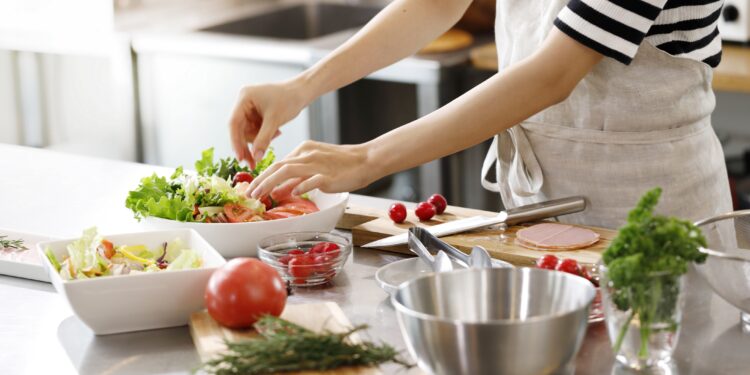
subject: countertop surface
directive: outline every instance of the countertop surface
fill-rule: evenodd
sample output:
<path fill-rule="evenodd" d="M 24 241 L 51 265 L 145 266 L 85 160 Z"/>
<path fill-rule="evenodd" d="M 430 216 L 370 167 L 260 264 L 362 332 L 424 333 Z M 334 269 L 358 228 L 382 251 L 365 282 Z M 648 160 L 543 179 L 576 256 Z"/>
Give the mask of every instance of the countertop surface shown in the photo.
<path fill-rule="evenodd" d="M 96 337 L 81 323 L 49 284 L 4 276 L 0 278 L 0 373 L 7 374 L 127 374 L 188 373 L 199 365 L 199 361 L 187 326 L 182 327 Z M 137 230 L 139 226 L 122 204 L 127 191 L 136 185 L 141 177 L 153 172 L 167 174 L 169 170 L 151 166 L 69 155 L 15 146 L 0 145 L 0 170 L 4 171 L 0 184 L 0 227 L 58 237 L 76 236 L 84 226 L 97 225 L 104 234 Z M 699 276 L 690 273 L 688 280 L 688 294 L 682 331 L 671 374 L 741 374 L 750 369 L 750 357 L 746 353 L 750 343 L 750 336 L 741 331 L 738 311 L 711 292 Z M 395 320 L 395 314 L 385 293 L 375 284 L 374 273 L 379 267 L 404 256 L 356 248 L 343 273 L 327 286 L 311 289 L 298 289 L 288 302 L 333 301 L 338 303 L 353 323 L 366 323 L 372 326 L 367 335 L 370 339 L 386 341 L 403 350 L 404 345 Z M 606 331 L 602 323 L 590 325 L 576 364 L 576 374 L 623 373 L 615 368 Z M 353 195 L 351 200 L 358 204 L 386 208 L 390 201 Z M 407 373 L 394 367 L 384 367 L 384 373 Z M 419 369 L 407 372 L 418 375 Z"/>

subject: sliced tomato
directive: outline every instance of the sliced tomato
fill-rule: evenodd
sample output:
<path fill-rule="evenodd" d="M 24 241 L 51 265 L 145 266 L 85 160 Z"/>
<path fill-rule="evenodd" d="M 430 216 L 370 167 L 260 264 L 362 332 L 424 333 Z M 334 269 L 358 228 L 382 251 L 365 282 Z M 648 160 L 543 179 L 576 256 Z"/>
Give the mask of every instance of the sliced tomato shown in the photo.
<path fill-rule="evenodd" d="M 248 221 L 255 213 L 253 210 L 244 206 L 236 204 L 227 203 L 224 207 L 224 212 L 229 222 L 235 223 Z"/>
<path fill-rule="evenodd" d="M 261 203 L 263 203 L 267 211 L 273 208 L 274 207 L 274 203 L 270 196 L 265 196 L 261 198 L 260 199 Z"/>
<path fill-rule="evenodd" d="M 111 259 L 115 254 L 113 243 L 111 241 L 104 239 L 102 239 L 101 244 L 103 246 L 104 250 L 104 254 L 107 259 Z"/>
<path fill-rule="evenodd" d="M 267 212 L 263 214 L 263 219 L 267 220 L 271 220 L 282 219 L 291 217 L 298 216 L 287 212 L 277 211 L 278 212 L 273 212 L 267 211 Z"/>
<path fill-rule="evenodd" d="M 292 215 L 293 216 L 298 216 L 303 215 L 308 213 L 306 210 L 293 207 L 289 206 L 281 206 L 273 209 L 268 212 L 273 212 L 288 213 Z"/>
<path fill-rule="evenodd" d="M 284 207 L 305 212 L 306 213 L 310 213 L 319 211 L 317 205 L 313 202 L 309 200 L 298 197 L 295 197 L 279 202 L 278 207 Z"/>

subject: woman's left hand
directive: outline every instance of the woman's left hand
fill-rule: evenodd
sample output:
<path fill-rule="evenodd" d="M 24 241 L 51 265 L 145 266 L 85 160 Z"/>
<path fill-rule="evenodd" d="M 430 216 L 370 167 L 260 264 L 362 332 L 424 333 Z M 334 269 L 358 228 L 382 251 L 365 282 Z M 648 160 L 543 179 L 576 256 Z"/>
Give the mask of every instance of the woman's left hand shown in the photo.
<path fill-rule="evenodd" d="M 311 141 L 307 141 L 302 144 L 283 160 L 273 164 L 254 180 L 249 187 L 250 197 L 257 198 L 268 195 L 276 188 L 292 189 L 292 194 L 297 195 L 316 189 L 329 193 L 352 191 L 363 187 L 377 179 L 377 175 L 370 165 L 366 145 L 335 145 Z"/>

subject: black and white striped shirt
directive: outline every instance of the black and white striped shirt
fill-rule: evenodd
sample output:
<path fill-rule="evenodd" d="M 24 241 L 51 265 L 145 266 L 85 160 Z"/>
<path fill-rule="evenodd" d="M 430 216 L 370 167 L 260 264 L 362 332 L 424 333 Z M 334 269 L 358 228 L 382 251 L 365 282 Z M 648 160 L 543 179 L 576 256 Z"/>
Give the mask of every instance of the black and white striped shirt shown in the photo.
<path fill-rule="evenodd" d="M 644 40 L 657 48 L 677 57 L 687 58 L 703 62 L 715 68 L 721 60 L 721 40 L 719 35 L 718 26 L 723 0 L 571 0 L 568 4 L 558 15 L 554 23 L 560 30 L 581 43 L 605 55 L 626 64 L 630 63 Z"/>

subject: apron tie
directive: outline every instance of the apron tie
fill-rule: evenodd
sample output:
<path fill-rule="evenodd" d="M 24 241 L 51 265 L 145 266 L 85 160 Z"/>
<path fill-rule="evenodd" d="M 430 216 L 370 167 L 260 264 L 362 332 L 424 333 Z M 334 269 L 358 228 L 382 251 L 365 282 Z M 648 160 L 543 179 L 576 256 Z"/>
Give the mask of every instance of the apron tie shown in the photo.
<path fill-rule="evenodd" d="M 532 197 L 539 192 L 543 183 L 543 174 L 540 166 L 526 135 L 520 126 L 515 126 L 502 132 L 495 137 L 486 156 L 482 166 L 482 186 L 489 191 L 503 193 L 502 184 L 507 183 L 512 197 Z M 494 163 L 496 166 L 497 181 L 493 182 L 486 179 Z"/>

